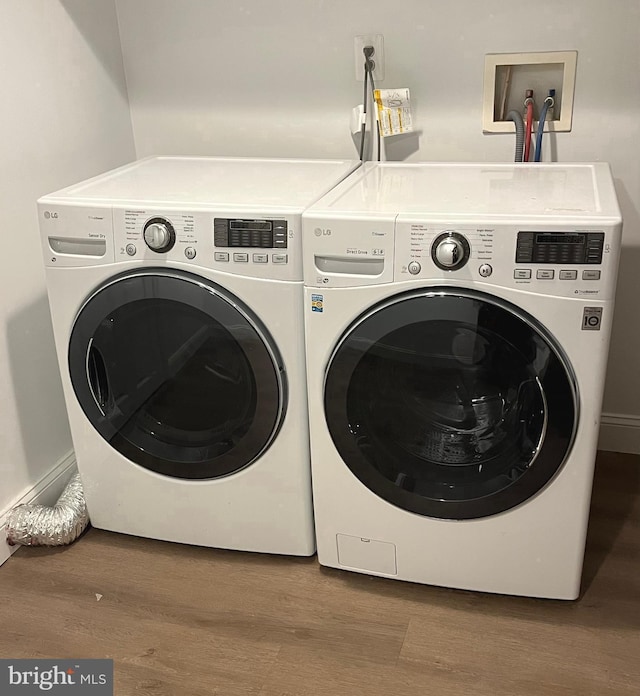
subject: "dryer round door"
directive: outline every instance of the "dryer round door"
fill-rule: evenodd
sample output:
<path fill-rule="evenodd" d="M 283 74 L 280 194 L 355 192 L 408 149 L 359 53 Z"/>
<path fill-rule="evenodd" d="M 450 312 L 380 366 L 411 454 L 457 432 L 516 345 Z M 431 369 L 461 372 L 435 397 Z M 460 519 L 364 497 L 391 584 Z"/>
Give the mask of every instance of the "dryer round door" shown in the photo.
<path fill-rule="evenodd" d="M 87 418 L 106 441 L 130 461 L 155 472 L 180 479 L 211 479 L 237 472 L 255 461 L 272 443 L 283 420 L 286 401 L 286 382 L 283 364 L 275 344 L 259 320 L 240 301 L 220 287 L 201 278 L 175 271 L 153 270 L 119 276 L 96 291 L 84 304 L 74 322 L 69 345 L 69 369 L 74 392 Z"/>
<path fill-rule="evenodd" d="M 557 343 L 537 321 L 516 307 L 493 296 L 466 290 L 444 288 L 399 295 L 371 309 L 348 328 L 331 356 L 326 373 L 324 399 L 327 426 L 340 456 L 356 477 L 378 496 L 398 507 L 426 516 L 448 519 L 472 519 L 496 514 L 525 502 L 545 486 L 563 464 L 573 441 L 577 420 L 577 395 L 574 374 Z"/>

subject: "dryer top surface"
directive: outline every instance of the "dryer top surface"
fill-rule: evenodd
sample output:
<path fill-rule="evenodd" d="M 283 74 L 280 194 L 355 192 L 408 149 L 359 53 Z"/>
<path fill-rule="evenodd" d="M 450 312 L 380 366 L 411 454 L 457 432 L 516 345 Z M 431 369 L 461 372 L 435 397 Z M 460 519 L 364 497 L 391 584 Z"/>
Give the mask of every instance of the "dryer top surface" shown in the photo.
<path fill-rule="evenodd" d="M 607 163 L 551 164 L 411 163 L 368 163 L 310 208 L 309 214 L 344 216 L 369 216 L 412 213 L 431 216 L 503 216 L 514 217 L 549 216 L 566 219 L 602 218 L 619 219 L 620 215 L 610 170 Z"/>
<path fill-rule="evenodd" d="M 359 166 L 359 161 L 334 160 L 267 159 L 193 157 L 155 157 L 141 160 L 45 196 L 41 202 L 110 205 L 167 205 L 189 208 L 224 206 L 223 207 L 301 212 Z"/>

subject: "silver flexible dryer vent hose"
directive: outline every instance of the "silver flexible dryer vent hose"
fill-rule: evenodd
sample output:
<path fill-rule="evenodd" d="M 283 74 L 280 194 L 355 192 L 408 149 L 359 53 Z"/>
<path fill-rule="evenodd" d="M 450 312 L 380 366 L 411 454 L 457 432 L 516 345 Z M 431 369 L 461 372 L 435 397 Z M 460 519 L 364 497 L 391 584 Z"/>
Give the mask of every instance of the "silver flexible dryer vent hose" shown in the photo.
<path fill-rule="evenodd" d="M 84 530 L 88 526 L 89 521 L 82 484 L 79 475 L 75 474 L 71 478 L 55 505 L 51 507 L 40 505 L 21 505 L 13 509 L 10 514 L 6 526 L 6 537 L 8 545 L 43 546 L 60 546 L 72 543 Z"/>

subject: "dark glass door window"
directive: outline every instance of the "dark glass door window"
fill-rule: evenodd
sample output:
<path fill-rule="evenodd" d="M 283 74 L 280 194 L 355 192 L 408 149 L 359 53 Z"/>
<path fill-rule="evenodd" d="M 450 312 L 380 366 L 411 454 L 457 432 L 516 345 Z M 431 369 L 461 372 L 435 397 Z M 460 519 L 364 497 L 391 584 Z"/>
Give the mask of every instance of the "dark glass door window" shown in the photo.
<path fill-rule="evenodd" d="M 371 310 L 352 325 L 338 345 L 328 365 L 325 384 L 325 412 L 329 431 L 343 460 L 356 476 L 376 494 L 403 509 L 429 516 L 458 520 L 492 515 L 518 505 L 539 491 L 561 466 L 572 443 L 577 415 L 575 386 L 571 370 L 551 337 L 530 317 L 509 304 L 478 292 L 445 290 L 404 294 Z"/>
<path fill-rule="evenodd" d="M 183 273 L 149 272 L 119 277 L 94 294 L 84 305 L 75 322 L 69 345 L 69 368 L 75 393 L 87 417 L 100 434 L 117 450 L 133 462 L 159 473 L 185 479 L 215 478 L 237 471 L 252 463 L 270 445 L 283 419 L 285 400 L 285 380 L 279 353 L 259 321 L 236 299 L 228 296 L 221 288 Z"/>

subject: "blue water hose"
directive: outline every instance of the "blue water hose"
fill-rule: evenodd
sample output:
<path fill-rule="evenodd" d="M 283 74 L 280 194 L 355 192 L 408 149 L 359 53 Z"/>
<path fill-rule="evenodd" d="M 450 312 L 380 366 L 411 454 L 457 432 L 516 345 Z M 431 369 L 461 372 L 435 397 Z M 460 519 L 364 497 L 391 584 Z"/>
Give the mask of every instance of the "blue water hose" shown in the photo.
<path fill-rule="evenodd" d="M 536 138 L 535 154 L 534 159 L 535 162 L 540 162 L 542 151 L 541 149 L 544 130 L 544 126 L 548 109 L 554 105 L 555 89 L 550 89 L 548 95 L 545 99 L 538 123 Z"/>

